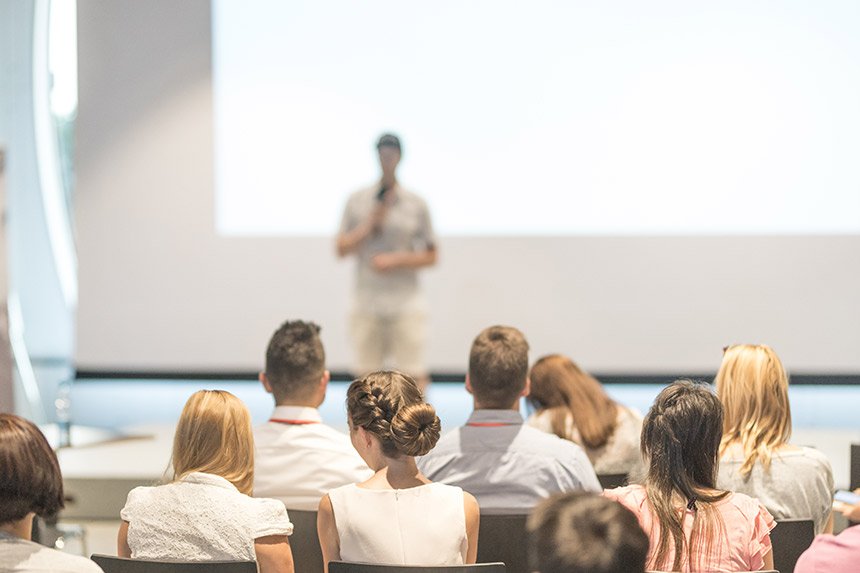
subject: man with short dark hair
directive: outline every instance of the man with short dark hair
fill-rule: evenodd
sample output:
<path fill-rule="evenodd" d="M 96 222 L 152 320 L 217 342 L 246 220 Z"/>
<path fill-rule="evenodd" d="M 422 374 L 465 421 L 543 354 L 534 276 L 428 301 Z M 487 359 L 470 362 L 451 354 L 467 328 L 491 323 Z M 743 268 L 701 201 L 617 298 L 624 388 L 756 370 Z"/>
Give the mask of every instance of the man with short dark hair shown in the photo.
<path fill-rule="evenodd" d="M 592 466 L 583 450 L 574 443 L 524 424 L 519 411 L 520 399 L 528 394 L 528 343 L 520 331 L 512 327 L 493 326 L 480 333 L 472 345 L 465 388 L 472 394 L 474 410 L 464 427 L 458 428 L 442 437 L 434 450 L 419 460 L 419 468 L 430 480 L 459 486 L 476 497 L 481 508 L 531 509 L 541 500 L 555 493 L 574 490 L 601 491 L 600 486 Z"/>
<path fill-rule="evenodd" d="M 618 502 L 593 494 L 581 492 L 571 492 L 551 497 L 540 504 L 528 518 L 530 569 L 536 573 L 644 573 L 649 547 L 649 538 L 642 529 L 635 515 Z"/>
<path fill-rule="evenodd" d="M 284 322 L 273 335 L 267 348 L 265 371 L 260 373 L 259 378 L 266 391 L 274 395 L 276 406 L 270 420 L 255 430 L 255 469 L 254 496 L 281 499 L 288 509 L 316 510 L 321 497 L 333 488 L 366 480 L 372 473 L 353 448 L 348 436 L 323 424 L 317 408 L 324 402 L 330 375 L 325 368 L 325 354 L 319 335 L 320 327 L 313 323 L 297 320 Z"/>

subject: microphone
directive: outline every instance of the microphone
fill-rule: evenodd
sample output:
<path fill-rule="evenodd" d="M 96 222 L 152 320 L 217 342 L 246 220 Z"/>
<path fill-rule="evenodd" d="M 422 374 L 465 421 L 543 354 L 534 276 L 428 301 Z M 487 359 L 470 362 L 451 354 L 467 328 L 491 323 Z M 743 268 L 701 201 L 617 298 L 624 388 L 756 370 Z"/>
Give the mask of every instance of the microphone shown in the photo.
<path fill-rule="evenodd" d="M 376 199 L 379 203 L 380 202 L 384 201 L 388 189 L 384 184 L 382 185 L 381 185 L 379 190 L 376 195 Z"/>

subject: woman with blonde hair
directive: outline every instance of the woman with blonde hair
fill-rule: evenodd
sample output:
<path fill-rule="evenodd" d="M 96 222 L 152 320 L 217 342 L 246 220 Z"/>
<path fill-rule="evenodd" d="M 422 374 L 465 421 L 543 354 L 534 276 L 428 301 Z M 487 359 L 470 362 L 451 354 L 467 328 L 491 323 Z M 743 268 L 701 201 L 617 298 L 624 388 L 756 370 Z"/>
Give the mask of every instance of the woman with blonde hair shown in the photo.
<path fill-rule="evenodd" d="M 321 499 L 318 516 L 318 530 L 326 569 L 332 560 L 399 565 L 451 565 L 475 563 L 477 556 L 479 509 L 475 498 L 458 487 L 431 482 L 419 472 L 414 458 L 430 451 L 439 439 L 441 429 L 439 419 L 433 407 L 425 402 L 416 382 L 410 376 L 394 371 L 380 371 L 371 373 L 353 382 L 347 392 L 347 409 L 351 440 L 355 448 L 375 474 L 365 482 L 336 488 Z"/>
<path fill-rule="evenodd" d="M 261 573 L 293 573 L 293 563 L 288 538 L 293 529 L 282 501 L 252 498 L 254 447 L 250 416 L 244 404 L 228 391 L 202 390 L 192 395 L 185 404 L 175 433 L 172 458 L 173 482 L 155 487 L 138 487 L 131 491 L 121 513 L 122 523 L 118 536 L 118 552 L 119 556 L 144 559 L 194 561 L 229 560 L 257 561 Z"/>
<path fill-rule="evenodd" d="M 813 520 L 816 533 L 832 531 L 832 494 L 834 486 L 831 466 L 827 458 L 815 449 L 790 445 L 791 417 L 788 395 L 788 376 L 777 354 L 767 345 L 735 345 L 726 348 L 715 382 L 725 413 L 720 453 L 721 458 L 718 485 L 723 488 L 745 493 L 759 499 L 777 519 L 797 518 Z"/>
<path fill-rule="evenodd" d="M 641 441 L 647 472 L 643 483 L 604 491 L 604 496 L 617 500 L 635 514 L 650 540 L 646 570 L 681 572 L 735 572 L 773 569 L 773 554 L 769 533 L 776 524 L 766 509 L 756 500 L 746 495 L 720 489 L 716 482 L 719 446 L 722 432 L 723 412 L 719 400 L 705 385 L 687 380 L 679 380 L 662 389 L 644 420 Z"/>
<path fill-rule="evenodd" d="M 531 369 L 529 376 L 531 384 L 527 399 L 537 412 L 528 420 L 530 425 L 576 443 L 583 447 L 597 474 L 639 474 L 642 470 L 642 462 L 639 447 L 639 438 L 642 426 L 642 416 L 636 411 L 618 404 L 608 396 L 599 381 L 583 370 L 568 357 L 558 354 L 541 357 Z"/>

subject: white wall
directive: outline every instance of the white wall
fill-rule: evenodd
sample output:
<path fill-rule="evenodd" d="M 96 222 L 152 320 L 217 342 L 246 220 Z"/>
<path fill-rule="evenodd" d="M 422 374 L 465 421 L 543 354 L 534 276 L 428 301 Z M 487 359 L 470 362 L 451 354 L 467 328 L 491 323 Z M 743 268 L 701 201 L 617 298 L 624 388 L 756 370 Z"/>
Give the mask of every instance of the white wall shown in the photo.
<path fill-rule="evenodd" d="M 77 360 L 79 368 L 197 370 L 259 369 L 268 336 L 283 319 L 301 316 L 321 323 L 332 369 L 346 369 L 349 363 L 346 327 L 351 265 L 335 259 L 330 238 L 225 238 L 215 235 L 209 2 L 79 0 L 80 105 L 78 123 L 76 200 L 80 280 Z M 793 371 L 812 373 L 860 373 L 860 236 L 808 237 L 441 238 L 439 266 L 424 275 L 432 311 L 430 366 L 435 371 L 463 371 L 471 338 L 486 325 L 505 322 L 520 327 L 530 340 L 534 356 L 551 351 L 567 352 L 593 371 L 622 373 L 715 371 L 724 344 L 751 341 L 773 344 Z M 490 205 L 475 217 L 493 217 Z"/>

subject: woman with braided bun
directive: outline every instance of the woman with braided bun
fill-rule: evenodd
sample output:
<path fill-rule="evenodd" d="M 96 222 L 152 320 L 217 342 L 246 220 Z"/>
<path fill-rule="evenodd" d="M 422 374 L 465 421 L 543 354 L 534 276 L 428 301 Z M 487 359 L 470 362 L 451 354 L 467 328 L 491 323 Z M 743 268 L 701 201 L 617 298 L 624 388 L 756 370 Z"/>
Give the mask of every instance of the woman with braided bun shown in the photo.
<path fill-rule="evenodd" d="M 773 570 L 773 554 L 769 536 L 776 522 L 758 501 L 743 494 L 718 489 L 716 485 L 719 446 L 722 435 L 723 411 L 718 398 L 706 385 L 680 379 L 661 391 L 645 418 L 641 438 L 641 449 L 648 469 L 643 483 L 604 491 L 604 496 L 617 500 L 634 513 L 651 541 L 645 569 L 676 572 L 724 572 Z"/>
<path fill-rule="evenodd" d="M 476 563 L 479 509 L 475 498 L 457 487 L 431 482 L 419 472 L 414 458 L 430 452 L 440 437 L 441 425 L 433 407 L 425 402 L 417 383 L 410 376 L 394 371 L 376 371 L 356 380 L 349 387 L 346 401 L 351 440 L 358 453 L 375 473 L 368 481 L 334 489 L 321 499 L 318 516 L 318 530 L 326 571 L 331 560 L 382 564 L 438 566 Z"/>

